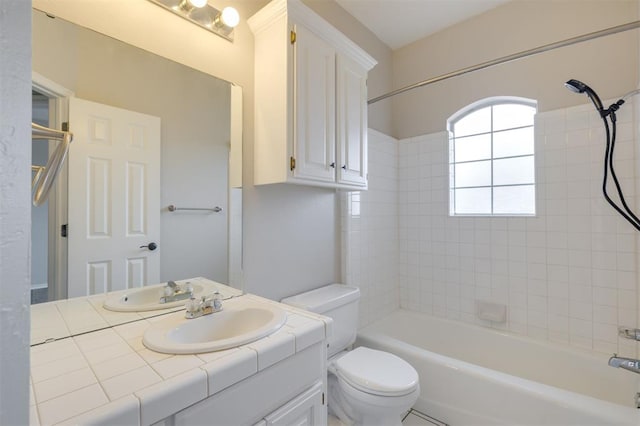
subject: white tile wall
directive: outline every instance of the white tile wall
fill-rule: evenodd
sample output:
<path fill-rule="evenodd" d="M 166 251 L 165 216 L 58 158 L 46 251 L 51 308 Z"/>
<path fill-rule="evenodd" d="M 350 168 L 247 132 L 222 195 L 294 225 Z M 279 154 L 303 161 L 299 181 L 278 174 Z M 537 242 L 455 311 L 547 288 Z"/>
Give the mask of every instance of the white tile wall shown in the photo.
<path fill-rule="evenodd" d="M 394 235 L 387 240 L 390 247 L 398 237 L 400 303 L 402 307 L 435 315 L 509 331 L 597 352 L 636 355 L 636 343 L 617 338 L 617 325 L 636 327 L 638 315 L 637 232 L 606 204 L 601 192 L 604 134 L 601 121 L 590 105 L 539 114 L 536 119 L 537 216 L 533 217 L 448 217 L 448 136 L 446 132 L 400 140 L 398 157 L 398 234 L 382 232 L 392 223 L 380 221 L 372 199 L 393 203 L 393 194 L 379 195 L 377 178 L 372 179 L 371 194 L 361 194 L 360 218 L 348 217 L 350 251 L 347 256 L 353 269 L 348 277 L 363 286 L 371 299 L 379 259 L 364 251 L 378 250 L 391 260 L 394 256 L 376 245 L 378 236 Z M 634 206 L 637 181 L 632 106 L 625 106 L 618 113 L 617 171 L 629 205 Z M 504 324 L 481 321 L 476 317 L 475 303 L 478 299 L 506 304 L 509 320 Z M 390 172 L 392 167 L 379 164 L 381 150 L 393 150 L 372 137 L 371 172 Z M 364 299 L 364 323 L 371 319 L 375 302 Z M 385 265 L 383 270 L 391 276 L 395 271 L 393 265 Z M 393 295 L 393 288 L 385 287 L 386 292 Z M 393 185 L 391 176 L 384 184 Z M 390 154 L 384 161 L 393 161 Z"/>
<path fill-rule="evenodd" d="M 343 279 L 345 283 L 358 286 L 361 290 L 360 313 L 360 326 L 366 325 L 376 318 L 391 312 L 399 307 L 398 270 L 398 211 L 397 174 L 398 141 L 374 130 L 369 129 L 369 139 L 368 164 L 369 183 L 368 191 L 341 193 L 342 227 Z"/>

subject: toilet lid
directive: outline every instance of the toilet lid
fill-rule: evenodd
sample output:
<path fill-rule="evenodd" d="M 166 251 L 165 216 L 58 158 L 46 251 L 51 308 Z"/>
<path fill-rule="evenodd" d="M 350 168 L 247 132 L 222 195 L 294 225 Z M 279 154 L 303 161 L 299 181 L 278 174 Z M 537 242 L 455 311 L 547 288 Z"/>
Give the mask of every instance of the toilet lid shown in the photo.
<path fill-rule="evenodd" d="M 392 354 L 385 352 L 363 347 L 358 347 L 338 359 L 335 364 L 336 374 L 352 386 L 366 393 L 388 396 L 396 396 L 405 395 L 417 388 L 419 382 L 416 370 L 404 360 Z"/>

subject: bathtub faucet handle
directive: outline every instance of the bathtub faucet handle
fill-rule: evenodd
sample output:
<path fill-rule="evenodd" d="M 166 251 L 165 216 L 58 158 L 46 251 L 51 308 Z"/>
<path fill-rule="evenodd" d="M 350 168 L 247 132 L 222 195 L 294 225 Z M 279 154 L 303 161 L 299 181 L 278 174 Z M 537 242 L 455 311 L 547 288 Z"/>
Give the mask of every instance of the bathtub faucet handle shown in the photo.
<path fill-rule="evenodd" d="M 640 329 L 632 329 L 622 326 L 618 328 L 618 330 L 619 336 L 624 337 L 624 338 L 633 340 L 640 341 Z"/>
<path fill-rule="evenodd" d="M 614 353 L 612 357 L 609 360 L 608 365 L 617 368 L 622 368 L 626 370 L 631 371 L 635 373 L 640 374 L 640 360 L 631 358 L 619 357 Z"/>

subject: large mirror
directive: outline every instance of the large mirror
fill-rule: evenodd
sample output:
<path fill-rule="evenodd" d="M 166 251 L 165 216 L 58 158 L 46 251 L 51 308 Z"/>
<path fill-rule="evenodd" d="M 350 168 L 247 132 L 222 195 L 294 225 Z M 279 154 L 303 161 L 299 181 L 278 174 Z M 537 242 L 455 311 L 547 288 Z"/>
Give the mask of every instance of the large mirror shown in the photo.
<path fill-rule="evenodd" d="M 71 147 L 68 164 L 47 203 L 32 209 L 32 311 L 52 309 L 55 301 L 175 280 L 202 277 L 241 289 L 242 220 L 241 147 L 241 89 L 228 82 L 39 11 L 33 10 L 33 121 L 56 128 L 66 121 L 76 137 Z M 143 155 L 122 169 L 110 168 L 117 160 L 110 158 L 106 161 L 81 147 L 88 133 L 96 140 L 109 137 L 114 130 L 99 123 L 112 120 L 102 115 L 102 111 L 112 112 L 125 121 L 148 116 L 157 128 L 158 152 Z M 124 224 L 126 236 L 137 235 L 133 254 L 122 260 L 93 261 L 87 254 L 97 250 L 117 251 L 125 244 L 105 237 L 115 235 L 118 220 Z M 33 141 L 33 163 L 36 167 L 45 163 L 54 142 Z M 82 110 L 85 116 L 101 118 L 83 123 L 73 115 Z M 147 167 L 148 158 L 155 158 L 157 163 Z M 135 144 L 136 131 L 128 130 Z M 115 206 L 117 198 L 122 198 L 121 207 Z M 147 196 L 155 190 L 156 200 Z M 90 331 L 84 325 L 78 332 Z"/>

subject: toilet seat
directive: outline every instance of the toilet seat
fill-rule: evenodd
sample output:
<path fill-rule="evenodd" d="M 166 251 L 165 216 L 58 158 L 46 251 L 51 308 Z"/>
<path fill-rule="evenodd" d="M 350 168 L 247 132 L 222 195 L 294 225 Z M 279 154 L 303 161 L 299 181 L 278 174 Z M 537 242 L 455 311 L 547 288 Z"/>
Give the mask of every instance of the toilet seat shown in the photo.
<path fill-rule="evenodd" d="M 403 396 L 415 391 L 419 384 L 418 374 L 412 366 L 402 359 L 393 354 L 364 347 L 359 347 L 343 355 L 335 361 L 335 372 L 337 376 L 349 385 L 365 393 L 382 396 Z"/>

